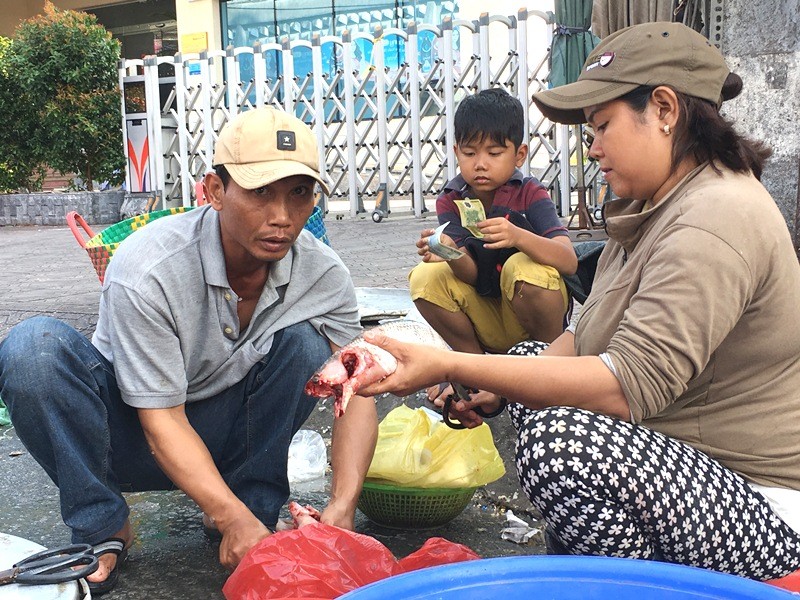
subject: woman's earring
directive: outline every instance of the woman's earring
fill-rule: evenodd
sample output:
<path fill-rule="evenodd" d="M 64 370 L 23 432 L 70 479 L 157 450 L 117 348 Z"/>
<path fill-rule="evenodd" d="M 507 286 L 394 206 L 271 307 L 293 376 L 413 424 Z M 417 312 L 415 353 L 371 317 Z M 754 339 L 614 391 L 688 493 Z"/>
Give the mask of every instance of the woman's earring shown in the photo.
<path fill-rule="evenodd" d="M 667 124 L 665 124 L 662 129 L 666 135 L 670 135 L 671 134 L 671 130 L 669 125 Z"/>

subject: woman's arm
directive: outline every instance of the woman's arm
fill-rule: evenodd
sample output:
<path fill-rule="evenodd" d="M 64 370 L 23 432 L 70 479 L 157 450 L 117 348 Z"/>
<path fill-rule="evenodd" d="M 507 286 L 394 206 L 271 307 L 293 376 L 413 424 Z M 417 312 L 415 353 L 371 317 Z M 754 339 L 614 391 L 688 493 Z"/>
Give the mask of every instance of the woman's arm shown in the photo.
<path fill-rule="evenodd" d="M 407 395 L 441 381 L 455 381 L 467 386 L 489 391 L 533 409 L 539 409 L 551 406 L 572 406 L 626 420 L 630 419 L 630 409 L 617 378 L 598 356 L 577 357 L 573 355 L 559 356 L 555 352 L 574 353 L 574 349 L 569 351 L 572 334 L 566 333 L 559 337 L 548 354 L 540 356 L 479 355 L 432 349 L 425 346 L 397 342 L 377 332 L 366 332 L 366 339 L 393 354 L 398 361 L 398 369 L 382 381 L 361 392 L 366 394 L 395 393 L 399 395 Z"/>
<path fill-rule="evenodd" d="M 574 250 L 572 242 L 568 236 L 559 236 L 552 238 L 543 237 L 523 229 L 519 229 L 519 239 L 517 247 L 534 261 L 554 267 L 562 275 L 573 275 L 577 270 L 577 256 Z"/>
<path fill-rule="evenodd" d="M 570 331 L 565 331 L 548 346 L 539 356 L 551 356 L 572 357 L 576 357 L 575 346 L 575 341 L 574 334 Z"/>

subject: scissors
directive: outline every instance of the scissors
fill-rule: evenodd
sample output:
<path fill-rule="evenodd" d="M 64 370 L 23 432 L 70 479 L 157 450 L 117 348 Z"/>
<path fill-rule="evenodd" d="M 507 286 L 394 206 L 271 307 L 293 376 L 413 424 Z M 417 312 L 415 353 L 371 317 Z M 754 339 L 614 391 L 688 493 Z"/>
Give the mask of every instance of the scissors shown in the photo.
<path fill-rule="evenodd" d="M 453 402 L 460 399 L 467 401 L 471 399 L 470 395 L 479 392 L 474 388 L 468 388 L 458 383 L 449 382 L 454 392 L 445 398 L 442 410 L 442 415 L 444 423 L 449 427 L 453 429 L 465 429 L 466 427 L 457 421 L 452 421 L 449 415 L 451 406 Z M 494 411 L 487 413 L 479 406 L 472 407 L 473 411 L 483 418 L 492 418 L 502 413 L 508 403 L 503 397 L 500 406 Z"/>
<path fill-rule="evenodd" d="M 30 556 L 18 562 L 9 569 L 0 572 L 0 586 L 13 583 L 31 585 L 62 583 L 80 579 L 96 571 L 99 566 L 98 559 L 94 554 L 91 546 L 87 544 L 74 544 L 54 549 L 45 550 Z"/>

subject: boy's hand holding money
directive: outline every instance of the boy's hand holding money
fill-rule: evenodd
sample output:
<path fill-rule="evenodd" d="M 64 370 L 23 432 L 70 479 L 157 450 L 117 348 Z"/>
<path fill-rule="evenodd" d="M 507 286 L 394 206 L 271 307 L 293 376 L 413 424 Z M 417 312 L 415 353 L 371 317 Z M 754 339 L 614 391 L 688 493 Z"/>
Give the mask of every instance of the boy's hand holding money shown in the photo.
<path fill-rule="evenodd" d="M 506 217 L 497 217 L 478 222 L 477 226 L 483 235 L 483 239 L 485 243 L 485 247 L 491 249 L 497 249 L 519 247 L 521 235 L 528 232 L 514 225 Z"/>
<path fill-rule="evenodd" d="M 418 253 L 422 258 L 423 262 L 444 262 L 456 259 L 462 257 L 464 252 L 458 249 L 453 239 L 449 236 L 443 233 L 446 223 L 439 226 L 436 230 L 428 229 L 422 231 L 419 239 L 416 243 L 418 249 Z"/>
<path fill-rule="evenodd" d="M 429 237 L 434 234 L 434 229 L 426 229 L 420 232 L 420 238 L 417 240 L 416 245 L 418 249 L 418 253 L 422 258 L 423 262 L 441 262 L 444 260 L 431 253 L 428 243 Z"/>

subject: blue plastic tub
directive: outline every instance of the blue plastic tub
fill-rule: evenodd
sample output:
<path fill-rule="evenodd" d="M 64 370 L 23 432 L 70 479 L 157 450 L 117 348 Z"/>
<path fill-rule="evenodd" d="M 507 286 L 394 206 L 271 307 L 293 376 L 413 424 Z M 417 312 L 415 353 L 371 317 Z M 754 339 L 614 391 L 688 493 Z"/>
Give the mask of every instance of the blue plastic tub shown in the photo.
<path fill-rule="evenodd" d="M 798 596 L 763 583 L 692 567 L 649 561 L 598 557 L 542 556 L 526 556 L 485 559 L 424 569 L 382 580 L 344 595 L 341 600 L 435 599 L 448 600 L 484 600 L 497 598 L 504 600 L 637 600 L 660 599 L 681 600 L 710 599 L 729 600 L 797 600 Z"/>

